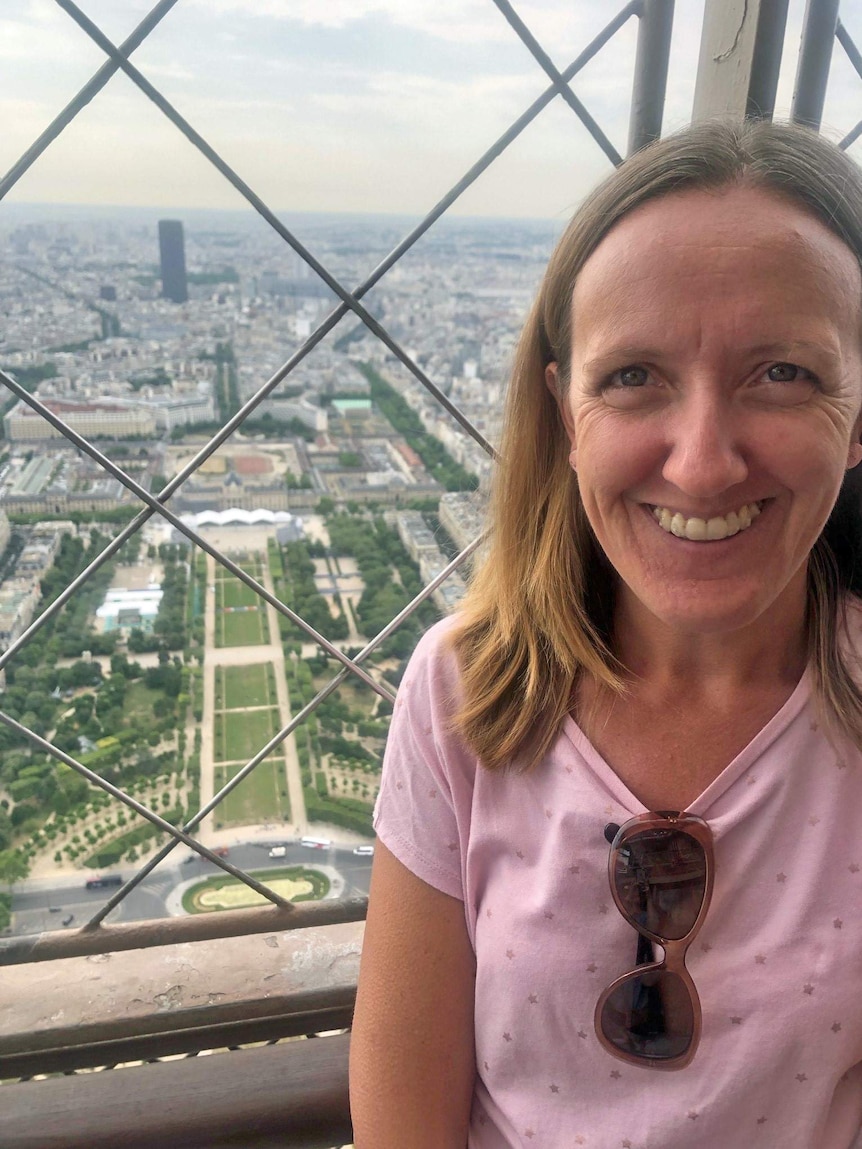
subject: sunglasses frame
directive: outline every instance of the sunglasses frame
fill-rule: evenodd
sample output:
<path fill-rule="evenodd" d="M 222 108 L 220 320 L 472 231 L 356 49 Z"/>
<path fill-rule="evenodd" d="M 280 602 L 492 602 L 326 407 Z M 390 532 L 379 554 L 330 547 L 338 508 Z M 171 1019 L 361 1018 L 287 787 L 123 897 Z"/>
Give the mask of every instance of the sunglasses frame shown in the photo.
<path fill-rule="evenodd" d="M 685 965 L 686 953 L 701 927 L 711 900 L 715 868 L 713 836 L 708 824 L 696 815 L 671 811 L 657 811 L 637 815 L 622 825 L 614 837 L 609 854 L 608 869 L 611 892 L 620 913 L 639 935 L 661 946 L 664 953 L 662 960 L 639 965 L 614 980 L 601 995 L 597 1004 L 594 1017 L 596 1035 L 604 1049 L 616 1058 L 641 1067 L 669 1070 L 682 1069 L 690 1063 L 698 1047 L 702 1028 L 702 1008 L 694 983 Z M 705 863 L 704 889 L 700 908 L 689 932 L 680 939 L 669 939 L 651 931 L 634 921 L 622 902 L 616 883 L 616 864 L 619 853 L 630 839 L 652 830 L 671 830 L 691 837 L 703 848 Z M 665 970 L 676 975 L 688 991 L 692 1007 L 693 1019 L 691 1040 L 683 1053 L 671 1058 L 656 1058 L 626 1051 L 615 1045 L 605 1034 L 602 1027 L 602 1017 L 606 1003 L 620 986 L 647 972 Z"/>

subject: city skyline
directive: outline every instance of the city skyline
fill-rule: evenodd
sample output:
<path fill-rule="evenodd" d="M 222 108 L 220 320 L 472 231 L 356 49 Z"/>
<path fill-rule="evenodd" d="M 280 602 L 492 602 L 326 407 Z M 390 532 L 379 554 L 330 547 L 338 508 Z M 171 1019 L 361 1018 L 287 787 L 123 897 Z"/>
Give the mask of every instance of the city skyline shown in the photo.
<path fill-rule="evenodd" d="M 423 215 L 547 86 L 547 78 L 489 0 L 442 4 L 424 0 L 334 0 L 326 5 L 286 0 L 182 0 L 132 56 L 135 64 L 275 211 Z M 136 206 L 174 214 L 193 209 L 249 210 L 239 195 L 125 76 L 117 75 L 9 192 L 8 203 Z M 47 0 L 30 0 L 21 13 L 0 19 L 0 114 L 7 129 L 0 144 L 0 172 L 6 172 L 106 58 L 58 6 Z M 455 215 L 564 219 L 611 164 L 564 102 L 557 98 L 454 206 Z M 574 81 L 573 87 L 620 152 L 625 150 L 637 23 L 633 18 Z M 562 69 L 605 25 L 611 13 L 600 1 L 530 0 L 515 7 Z M 664 130 L 682 127 L 690 118 L 704 0 L 677 5 Z M 862 84 L 840 48 L 835 49 L 824 117 L 826 133 L 837 139 L 854 126 L 862 108 Z M 84 11 L 118 44 L 151 7 L 140 0 L 89 0 Z M 791 0 L 776 114 L 788 115 L 805 0 Z M 862 36 L 848 11 L 850 35 Z M 849 154 L 862 155 L 859 140 Z"/>

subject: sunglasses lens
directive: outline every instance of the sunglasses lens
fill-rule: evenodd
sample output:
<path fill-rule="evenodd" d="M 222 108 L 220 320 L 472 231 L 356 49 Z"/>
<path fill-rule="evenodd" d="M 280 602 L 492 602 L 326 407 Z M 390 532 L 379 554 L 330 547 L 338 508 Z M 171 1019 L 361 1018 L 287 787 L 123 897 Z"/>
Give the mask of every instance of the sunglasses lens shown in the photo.
<path fill-rule="evenodd" d="M 691 997 L 685 985 L 675 973 L 665 970 L 652 970 L 640 973 L 636 971 L 612 991 L 602 1007 L 600 1024 L 603 1034 L 618 1050 L 631 1056 L 663 1060 L 680 1057 L 688 1050 L 694 1034 L 694 1015 Z"/>
<path fill-rule="evenodd" d="M 621 903 L 633 923 L 657 936 L 672 940 L 682 939 L 691 931 L 702 906 L 706 888 L 707 864 L 704 848 L 694 837 L 677 829 L 649 829 L 627 837 L 614 853 L 613 869 L 615 888 Z"/>

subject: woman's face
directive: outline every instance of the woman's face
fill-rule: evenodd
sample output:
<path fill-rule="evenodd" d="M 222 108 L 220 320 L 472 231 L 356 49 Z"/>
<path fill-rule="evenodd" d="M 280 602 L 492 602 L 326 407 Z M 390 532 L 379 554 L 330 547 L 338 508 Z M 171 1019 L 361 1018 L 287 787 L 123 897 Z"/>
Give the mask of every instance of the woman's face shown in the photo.
<path fill-rule="evenodd" d="M 832 508 L 846 468 L 862 460 L 859 438 L 862 401 L 862 277 L 853 253 L 812 215 L 790 202 L 760 189 L 735 187 L 713 192 L 685 191 L 645 204 L 618 223 L 587 261 L 574 287 L 571 385 L 561 404 L 584 506 L 599 543 L 622 580 L 620 606 L 655 617 L 676 630 L 705 633 L 738 629 L 757 621 L 798 626 L 804 606 L 806 559 Z"/>

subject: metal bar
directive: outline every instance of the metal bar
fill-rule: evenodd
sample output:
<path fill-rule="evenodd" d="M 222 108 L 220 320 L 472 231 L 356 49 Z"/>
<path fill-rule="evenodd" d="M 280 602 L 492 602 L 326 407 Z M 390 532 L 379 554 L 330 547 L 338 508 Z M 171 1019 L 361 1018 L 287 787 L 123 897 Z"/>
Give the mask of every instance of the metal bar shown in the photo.
<path fill-rule="evenodd" d="M 106 1072 L 3 1085 L 3 1149 L 153 1149 L 153 1145 L 181 1149 L 324 1149 L 349 1144 L 352 1139 L 347 1086 L 350 1035 L 342 1034 L 220 1054 L 205 1059 L 191 1058 Z"/>
<path fill-rule="evenodd" d="M 850 35 L 845 26 L 839 18 L 836 25 L 836 37 L 844 49 L 850 61 L 860 78 L 862 78 L 862 54 Z"/>
<path fill-rule="evenodd" d="M 86 1031 L 75 1044 L 32 1048 L 13 1053 L 0 1053 L 0 1078 L 16 1078 L 119 1065 L 131 1062 L 236 1046 L 351 1028 L 357 987 L 354 983 L 313 995 L 317 1002 L 316 1009 L 311 1002 L 303 1008 L 303 999 L 313 996 L 296 993 L 294 1009 L 277 1013 L 277 1003 L 273 1003 L 267 1016 L 250 1016 L 204 1024 L 200 1018 L 190 1019 L 187 1028 L 179 1028 L 180 1019 L 172 1017 L 172 1027 L 101 1040 L 88 1040 Z"/>
<path fill-rule="evenodd" d="M 674 15 L 674 0 L 643 0 L 639 23 L 628 141 L 628 156 L 660 138 L 666 94 L 670 48 Z"/>
<path fill-rule="evenodd" d="M 839 142 L 838 147 L 843 150 L 845 150 L 851 146 L 862 133 L 862 120 L 860 120 L 854 128 Z"/>
<path fill-rule="evenodd" d="M 833 41 L 836 34 L 840 0 L 807 0 L 802 37 L 791 109 L 791 121 L 819 130 L 821 124 L 833 48 Z"/>
<path fill-rule="evenodd" d="M 86 439 L 75 431 L 14 379 L 0 369 L 0 381 L 79 449 L 87 454 L 125 486 L 153 511 L 158 513 L 200 548 L 206 552 L 283 615 L 299 626 L 333 657 L 349 668 L 354 666 L 346 655 L 233 561 L 205 540 L 202 536 L 162 503 L 163 493 L 156 496 L 146 490 Z M 357 667 L 354 673 L 375 691 L 391 701 L 390 695 L 363 670 Z M 0 658 L 0 669 L 9 660 L 11 647 Z M 83 581 L 96 567 L 92 564 L 78 577 Z"/>
<path fill-rule="evenodd" d="M 72 0 L 55 0 L 107 55 L 116 61 L 126 74 L 181 132 L 216 168 L 262 217 L 368 328 L 403 364 L 468 433 L 494 458 L 495 450 L 459 409 L 417 365 L 370 312 L 363 307 L 357 298 L 344 288 L 292 233 L 253 190 L 144 76 L 141 72 L 120 55 L 114 45 Z"/>
<path fill-rule="evenodd" d="M 0 180 L 0 201 L 4 197 L 52 142 L 107 83 L 119 69 L 119 64 L 111 60 L 105 62 L 88 82 L 74 97 Z M 160 0 L 129 36 L 119 47 L 118 52 L 124 56 L 130 56 L 176 3 L 178 0 Z"/>
<path fill-rule="evenodd" d="M 746 115 L 751 87 L 756 42 L 759 30 L 761 11 L 772 4 L 774 0 L 706 0 L 705 5 L 692 119 L 698 122 L 720 116 L 741 122 Z"/>
<path fill-rule="evenodd" d="M 202 856 L 280 907 L 292 911 L 293 904 L 271 890 L 266 886 L 211 851 L 184 831 L 173 826 L 160 816 L 117 787 L 4 712 L 0 709 L 0 722 L 29 740 L 41 750 L 69 766 L 93 784 L 104 790 L 159 828 L 185 844 Z M 138 884 L 132 879 L 124 885 L 112 899 L 106 912 L 120 901 Z M 94 926 L 92 922 L 81 928 L 84 932 Z"/>
<path fill-rule="evenodd" d="M 579 118 L 595 141 L 614 165 L 619 166 L 622 162 L 622 158 L 587 109 L 574 93 L 552 61 L 508 0 L 493 0 L 498 9 L 552 81 L 558 92 Z"/>
<path fill-rule="evenodd" d="M 312 902 L 293 903 L 137 922 L 102 925 L 95 929 L 84 927 L 74 930 L 54 931 L 20 937 L 0 938 L 0 966 L 13 965 L 157 947 L 185 943 L 361 921 L 365 918 L 367 897 L 350 897 Z"/>
<path fill-rule="evenodd" d="M 746 118 L 769 120 L 773 118 L 784 41 L 789 0 L 770 0 L 760 6 L 745 114 Z"/>

